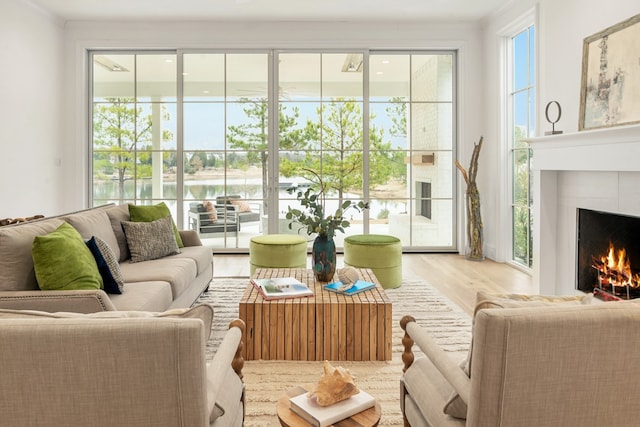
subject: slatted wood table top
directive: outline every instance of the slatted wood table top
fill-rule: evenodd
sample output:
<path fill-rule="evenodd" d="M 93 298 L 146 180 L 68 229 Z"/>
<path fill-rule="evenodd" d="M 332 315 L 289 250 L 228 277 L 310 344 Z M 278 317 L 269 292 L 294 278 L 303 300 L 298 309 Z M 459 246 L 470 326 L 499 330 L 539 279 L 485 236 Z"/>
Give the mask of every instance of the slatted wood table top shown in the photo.
<path fill-rule="evenodd" d="M 299 427 L 308 426 L 308 423 L 290 409 L 290 405 L 289 398 L 297 396 L 310 390 L 312 386 L 310 383 L 305 385 L 293 387 L 287 390 L 285 394 L 280 397 L 277 403 L 276 408 L 277 415 L 281 425 L 285 427 Z M 377 426 L 381 417 L 381 405 L 377 402 L 373 407 L 353 415 L 350 417 L 331 425 L 334 427 L 373 427 Z"/>
<path fill-rule="evenodd" d="M 316 281 L 312 270 L 284 268 L 262 268 L 255 271 L 253 278 L 295 277 L 314 290 L 314 297 L 309 297 L 273 300 L 264 300 L 259 292 L 247 280 L 247 287 L 239 304 L 239 317 L 246 322 L 245 344 L 243 348 L 243 355 L 246 360 L 285 360 L 346 361 L 391 360 L 391 342 L 392 304 L 371 269 L 358 269 L 361 279 L 375 283 L 377 287 L 351 296 L 346 296 L 322 289 L 326 283 Z"/>

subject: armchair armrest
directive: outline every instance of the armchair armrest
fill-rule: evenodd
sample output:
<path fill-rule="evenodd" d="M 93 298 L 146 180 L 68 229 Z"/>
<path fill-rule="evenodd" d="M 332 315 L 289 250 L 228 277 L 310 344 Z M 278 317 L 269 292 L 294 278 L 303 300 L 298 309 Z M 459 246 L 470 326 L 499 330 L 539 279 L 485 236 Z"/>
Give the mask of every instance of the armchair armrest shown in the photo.
<path fill-rule="evenodd" d="M 242 369 L 244 365 L 244 360 L 242 356 L 242 351 L 243 343 L 242 339 L 245 329 L 245 323 L 240 319 L 235 319 L 230 323 L 229 328 L 223 340 L 218 348 L 209 368 L 208 374 L 210 378 L 217 376 L 214 374 L 221 374 L 231 366 L 239 378 L 243 379 Z"/>
<path fill-rule="evenodd" d="M 401 319 L 400 324 L 405 333 L 402 339 L 404 350 L 402 355 L 402 359 L 404 363 L 403 373 L 410 367 L 414 360 L 414 355 L 412 351 L 413 344 L 415 343 L 442 375 L 451 385 L 456 391 L 464 402 L 469 402 L 471 388 L 470 379 L 463 371 L 458 364 L 453 361 L 449 357 L 430 336 L 425 329 L 416 323 L 415 318 L 407 315 Z"/>
<path fill-rule="evenodd" d="M 33 310 L 52 312 L 66 312 L 89 313 L 108 311 L 116 311 L 115 307 L 107 295 L 103 290 L 95 290 L 59 291 L 55 290 L 47 291 L 34 290 L 32 291 L 6 291 L 0 292 L 0 309 Z"/>
<path fill-rule="evenodd" d="M 235 319 L 230 323 L 229 328 L 217 350 L 215 355 L 207 368 L 207 395 L 208 407 L 210 414 L 218 400 L 221 393 L 225 393 L 223 380 L 231 368 L 242 382 L 243 376 L 242 369 L 244 365 L 244 360 L 242 356 L 243 338 L 245 330 L 245 323 L 240 319 Z M 244 392 L 241 398 L 244 407 Z"/>

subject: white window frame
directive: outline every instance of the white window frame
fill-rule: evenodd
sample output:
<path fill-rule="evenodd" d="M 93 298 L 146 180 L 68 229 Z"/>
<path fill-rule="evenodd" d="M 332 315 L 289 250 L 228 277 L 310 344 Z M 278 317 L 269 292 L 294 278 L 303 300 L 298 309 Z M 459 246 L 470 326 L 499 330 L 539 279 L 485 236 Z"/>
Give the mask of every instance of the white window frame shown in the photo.
<path fill-rule="evenodd" d="M 501 97 L 500 114 L 501 166 L 503 180 L 502 203 L 502 211 L 500 224 L 505 224 L 501 230 L 503 251 L 503 258 L 507 264 L 530 274 L 532 273 L 532 267 L 528 267 L 518 262 L 513 259 L 513 218 L 512 214 L 513 200 L 513 168 L 511 151 L 513 146 L 512 136 L 513 108 L 511 95 L 512 87 L 512 38 L 533 25 L 535 30 L 534 39 L 535 72 L 534 85 L 535 101 L 534 105 L 535 117 L 534 131 L 539 132 L 539 104 L 540 100 L 539 77 L 539 57 L 540 35 L 538 19 L 538 8 L 535 7 L 525 13 L 498 32 L 500 43 Z M 533 180 L 533 173 L 530 171 L 530 180 Z M 537 135 L 529 135 L 533 137 Z"/>

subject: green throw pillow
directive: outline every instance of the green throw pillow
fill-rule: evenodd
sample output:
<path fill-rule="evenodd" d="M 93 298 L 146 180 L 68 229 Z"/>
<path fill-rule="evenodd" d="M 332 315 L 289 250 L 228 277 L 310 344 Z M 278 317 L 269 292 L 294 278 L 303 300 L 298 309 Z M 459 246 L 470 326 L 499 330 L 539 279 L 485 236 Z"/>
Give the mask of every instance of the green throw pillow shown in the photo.
<path fill-rule="evenodd" d="M 130 220 L 134 222 L 151 222 L 162 218 L 171 216 L 171 212 L 164 202 L 161 202 L 155 205 L 147 206 L 129 205 Z M 172 223 L 176 241 L 179 248 L 185 247 L 175 223 L 172 218 Z"/>
<path fill-rule="evenodd" d="M 103 288 L 103 282 L 94 257 L 77 230 L 67 223 L 63 223 L 54 231 L 48 234 L 35 237 L 32 248 L 32 255 L 37 282 L 41 290 L 64 290 L 99 289 Z"/>

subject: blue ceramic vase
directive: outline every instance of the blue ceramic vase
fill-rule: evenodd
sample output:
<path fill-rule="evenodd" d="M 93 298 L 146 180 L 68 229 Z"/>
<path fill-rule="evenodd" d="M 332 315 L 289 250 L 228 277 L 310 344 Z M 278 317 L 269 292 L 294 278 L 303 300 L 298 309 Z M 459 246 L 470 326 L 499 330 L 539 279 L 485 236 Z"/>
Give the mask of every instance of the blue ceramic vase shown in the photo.
<path fill-rule="evenodd" d="M 315 238 L 312 249 L 312 267 L 316 280 L 323 282 L 332 282 L 336 269 L 336 247 L 333 239 L 327 238 L 327 236 L 320 235 Z"/>

